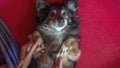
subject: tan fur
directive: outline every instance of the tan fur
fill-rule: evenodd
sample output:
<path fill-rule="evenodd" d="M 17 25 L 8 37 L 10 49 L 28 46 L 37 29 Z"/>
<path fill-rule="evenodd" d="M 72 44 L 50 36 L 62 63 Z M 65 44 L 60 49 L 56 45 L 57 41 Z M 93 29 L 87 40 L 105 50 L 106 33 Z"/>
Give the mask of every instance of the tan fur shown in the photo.
<path fill-rule="evenodd" d="M 72 63 L 73 61 L 77 61 L 79 58 L 81 53 L 80 52 L 80 48 L 79 50 L 78 44 L 76 39 L 72 37 L 68 38 L 67 41 L 66 39 L 64 43 L 63 41 L 63 44 L 61 48 L 61 49 L 58 54 L 59 54 L 59 57 L 62 57 L 62 64 L 63 68 L 69 67 Z M 58 57 L 58 56 L 57 55 L 57 57 Z"/>

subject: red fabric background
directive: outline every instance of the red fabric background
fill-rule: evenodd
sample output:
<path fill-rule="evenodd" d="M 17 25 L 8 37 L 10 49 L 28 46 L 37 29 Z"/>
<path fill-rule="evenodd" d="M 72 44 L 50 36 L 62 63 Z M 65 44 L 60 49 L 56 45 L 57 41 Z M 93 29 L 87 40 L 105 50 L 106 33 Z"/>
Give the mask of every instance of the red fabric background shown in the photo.
<path fill-rule="evenodd" d="M 77 63 L 76 68 L 120 68 L 120 0 L 79 0 L 79 4 L 80 8 L 78 11 L 78 15 L 81 19 L 82 21 L 79 34 L 80 34 L 81 38 L 79 42 L 81 45 L 82 54 L 81 57 Z M 0 17 L 2 17 L 5 21 L 13 34 L 15 38 L 20 45 L 22 45 L 28 41 L 27 36 L 34 31 L 35 27 L 35 0 L 0 0 Z M 47 0 L 46 1 L 52 2 L 54 1 L 61 2 L 64 0 Z"/>

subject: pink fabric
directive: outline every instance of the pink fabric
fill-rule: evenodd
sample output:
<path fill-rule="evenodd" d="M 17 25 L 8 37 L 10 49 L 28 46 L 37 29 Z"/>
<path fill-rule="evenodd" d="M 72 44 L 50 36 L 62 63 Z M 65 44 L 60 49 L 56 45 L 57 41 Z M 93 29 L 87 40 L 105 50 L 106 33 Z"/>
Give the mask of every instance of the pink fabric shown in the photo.
<path fill-rule="evenodd" d="M 79 0 L 79 4 L 80 8 L 77 13 L 79 17 L 80 17 L 82 21 L 80 29 L 80 33 L 81 38 L 79 42 L 81 45 L 82 54 L 81 57 L 77 63 L 76 68 L 120 68 L 120 1 L 118 0 Z M 18 43 L 21 45 L 25 43 L 26 43 L 27 39 L 28 41 L 27 36 L 31 33 L 32 33 L 35 28 L 35 0 L 0 0 L 0 17 L 2 17 L 5 21 L 9 27 Z M 60 0 L 47 0 L 45 1 L 51 2 L 55 1 L 59 2 L 63 2 Z"/>
<path fill-rule="evenodd" d="M 0 0 L 0 17 L 2 17 L 7 24 L 10 29 L 12 32 L 16 40 L 17 40 L 20 45 L 21 45 L 25 44 L 28 40 L 27 36 L 31 33 L 32 33 L 35 28 L 35 11 L 36 13 L 35 8 L 35 0 Z"/>
<path fill-rule="evenodd" d="M 78 68 L 120 68 L 120 0 L 81 0 L 79 1 L 80 7 L 80 11 L 79 9 L 78 13 L 81 17 L 82 21 L 80 35 L 81 35 L 81 39 L 80 41 L 82 53 L 81 57 L 77 65 Z"/>

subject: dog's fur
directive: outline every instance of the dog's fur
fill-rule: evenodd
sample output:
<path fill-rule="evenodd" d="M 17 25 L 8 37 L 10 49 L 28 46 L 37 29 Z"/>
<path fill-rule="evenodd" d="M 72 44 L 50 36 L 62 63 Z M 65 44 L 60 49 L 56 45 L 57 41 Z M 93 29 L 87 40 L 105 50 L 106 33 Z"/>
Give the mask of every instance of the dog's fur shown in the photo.
<path fill-rule="evenodd" d="M 52 68 L 53 63 L 55 60 L 55 55 L 58 51 L 60 47 L 64 45 L 65 46 L 70 50 L 65 50 L 65 52 L 69 51 L 69 53 L 65 54 L 64 54 L 61 56 L 65 59 L 64 60 L 63 62 L 62 60 L 63 68 L 74 68 L 74 64 L 76 60 L 77 61 L 80 55 L 80 51 L 79 46 L 77 42 L 78 38 L 79 24 L 78 18 L 77 20 L 76 15 L 75 13 L 77 9 L 77 0 L 72 0 L 69 2 L 61 3 L 57 3 L 49 4 L 43 1 L 39 0 L 37 0 L 36 4 L 37 10 L 37 18 L 38 24 L 37 29 L 41 34 L 43 38 L 45 46 L 46 46 L 46 52 L 43 54 L 38 58 L 36 59 L 38 60 L 37 63 L 37 68 Z M 64 52 L 64 47 L 63 50 Z"/>

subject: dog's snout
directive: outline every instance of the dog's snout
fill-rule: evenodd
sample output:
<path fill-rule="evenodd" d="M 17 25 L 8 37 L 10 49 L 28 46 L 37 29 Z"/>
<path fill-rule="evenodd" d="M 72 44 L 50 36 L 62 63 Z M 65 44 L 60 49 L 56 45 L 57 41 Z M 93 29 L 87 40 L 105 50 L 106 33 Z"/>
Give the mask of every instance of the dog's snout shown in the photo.
<path fill-rule="evenodd" d="M 58 20 L 58 27 L 60 27 L 64 26 L 64 19 L 60 18 Z"/>
<path fill-rule="evenodd" d="M 58 27 L 60 27 L 64 26 L 65 23 L 63 22 L 59 22 L 58 25 Z"/>

